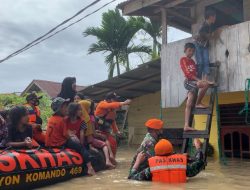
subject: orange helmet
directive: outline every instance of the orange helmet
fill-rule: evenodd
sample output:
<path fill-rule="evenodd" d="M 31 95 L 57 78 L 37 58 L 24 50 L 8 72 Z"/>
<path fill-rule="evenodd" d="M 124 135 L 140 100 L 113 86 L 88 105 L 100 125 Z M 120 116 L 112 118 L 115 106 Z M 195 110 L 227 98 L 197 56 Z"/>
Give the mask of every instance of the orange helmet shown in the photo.
<path fill-rule="evenodd" d="M 159 119 L 149 119 L 145 124 L 146 127 L 153 129 L 158 129 L 156 130 L 162 129 L 163 125 L 163 121 Z"/>
<path fill-rule="evenodd" d="M 165 139 L 161 139 L 155 146 L 154 151 L 155 149 L 155 154 L 156 156 L 160 156 L 167 155 L 173 153 L 173 147 L 170 141 L 169 141 Z"/>

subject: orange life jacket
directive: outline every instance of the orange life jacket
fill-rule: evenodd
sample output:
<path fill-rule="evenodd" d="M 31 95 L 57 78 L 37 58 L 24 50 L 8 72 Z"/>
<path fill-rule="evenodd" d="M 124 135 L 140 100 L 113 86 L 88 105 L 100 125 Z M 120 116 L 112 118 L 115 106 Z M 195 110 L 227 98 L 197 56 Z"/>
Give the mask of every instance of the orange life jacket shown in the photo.
<path fill-rule="evenodd" d="M 28 109 L 29 117 L 28 115 L 29 119 L 29 123 L 36 123 L 37 119 L 37 117 L 40 117 L 41 113 L 40 114 L 40 110 L 38 106 L 35 106 L 34 108 L 29 104 L 25 104 L 24 106 Z"/>
<path fill-rule="evenodd" d="M 157 156 L 153 157 L 148 160 L 152 177 L 152 181 L 158 182 L 173 183 L 185 183 L 186 181 L 186 175 L 187 159 L 186 155 L 178 154 L 173 154 L 175 155 L 167 156 Z"/>

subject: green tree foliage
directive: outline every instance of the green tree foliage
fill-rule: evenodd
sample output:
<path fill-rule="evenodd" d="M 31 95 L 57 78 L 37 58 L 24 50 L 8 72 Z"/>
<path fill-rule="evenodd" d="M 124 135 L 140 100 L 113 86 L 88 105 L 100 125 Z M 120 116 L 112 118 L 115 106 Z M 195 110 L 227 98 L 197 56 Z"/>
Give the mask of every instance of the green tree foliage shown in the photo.
<path fill-rule="evenodd" d="M 145 20 L 141 22 L 145 23 L 143 25 L 143 30 L 150 35 L 153 40 L 153 42 L 152 55 L 151 53 L 152 59 L 154 59 L 159 58 L 161 49 L 161 44 L 158 40 L 161 36 L 162 29 L 161 27 L 161 23 L 159 21 L 150 19 L 143 19 Z"/>
<path fill-rule="evenodd" d="M 126 71 L 130 71 L 129 56 L 130 53 L 136 53 L 140 52 L 151 53 L 151 48 L 147 46 L 141 45 L 135 45 L 130 43 L 134 36 L 139 30 L 143 28 L 144 22 L 141 21 L 145 20 L 141 17 L 130 17 L 126 20 L 120 13 L 118 9 L 114 10 L 110 10 L 102 15 L 102 23 L 100 27 L 90 27 L 86 29 L 83 33 L 85 37 L 88 36 L 93 36 L 97 38 L 97 42 L 92 44 L 89 49 L 89 54 L 99 52 L 103 52 L 105 55 L 105 62 L 108 66 L 109 73 L 108 77 L 111 78 L 113 77 L 115 68 L 116 66 L 117 71 L 117 75 L 120 75 L 120 66 L 124 66 L 126 69 Z"/>
<path fill-rule="evenodd" d="M 0 94 L 0 109 L 9 109 L 14 106 L 17 105 L 22 105 L 26 103 L 26 101 L 25 96 L 19 96 L 15 94 Z M 41 111 L 41 117 L 43 121 L 43 128 L 46 127 L 47 119 L 52 115 L 52 111 L 50 105 L 51 105 L 51 101 L 50 97 L 49 97 L 45 94 L 39 93 L 39 97 L 41 95 L 43 95 L 43 97 L 40 101 L 40 103 L 39 107 Z"/>

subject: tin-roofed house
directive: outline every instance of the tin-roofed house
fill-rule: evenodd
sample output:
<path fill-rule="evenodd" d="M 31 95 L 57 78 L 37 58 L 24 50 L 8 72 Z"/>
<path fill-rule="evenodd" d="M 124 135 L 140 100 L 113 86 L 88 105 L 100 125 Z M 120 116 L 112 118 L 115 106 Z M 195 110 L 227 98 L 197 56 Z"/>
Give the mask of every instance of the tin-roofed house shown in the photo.
<path fill-rule="evenodd" d="M 46 94 L 51 98 L 53 99 L 53 98 L 57 97 L 57 96 L 59 93 L 60 92 L 62 83 L 52 81 L 40 80 L 33 80 L 25 89 L 21 94 L 22 95 L 27 94 L 25 93 L 30 93 L 34 91 L 37 92 L 42 92 Z M 83 90 L 86 87 L 77 85 L 77 91 Z"/>
<path fill-rule="evenodd" d="M 166 114 L 171 114 L 171 110 L 183 110 L 186 97 L 186 92 L 183 86 L 184 79 L 179 66 L 179 60 L 183 55 L 183 47 L 186 42 L 193 42 L 192 38 L 186 39 L 171 43 L 167 43 L 167 26 L 172 26 L 195 35 L 197 34 L 199 27 L 204 20 L 204 13 L 206 9 L 213 8 L 217 13 L 217 18 L 216 27 L 227 26 L 222 32 L 219 39 L 211 42 L 210 49 L 210 61 L 213 62 L 219 61 L 221 63 L 219 79 L 219 102 L 218 109 L 214 112 L 212 126 L 212 130 L 210 134 L 210 142 L 216 150 L 214 155 L 218 156 L 220 147 L 224 155 L 231 157 L 250 158 L 250 128 L 245 121 L 244 115 L 238 115 L 239 111 L 244 107 L 245 100 L 244 95 L 245 85 L 245 81 L 250 75 L 250 2 L 249 0 L 129 0 L 117 6 L 122 10 L 124 15 L 145 16 L 162 23 L 162 41 L 161 64 L 161 93 L 162 107 L 166 110 Z M 204 128 L 206 116 L 195 116 L 195 126 L 198 130 Z M 179 119 L 184 117 L 183 112 L 176 112 L 175 123 L 180 123 Z M 204 98 L 207 103 L 209 98 Z M 219 144 L 218 138 L 223 143 Z"/>

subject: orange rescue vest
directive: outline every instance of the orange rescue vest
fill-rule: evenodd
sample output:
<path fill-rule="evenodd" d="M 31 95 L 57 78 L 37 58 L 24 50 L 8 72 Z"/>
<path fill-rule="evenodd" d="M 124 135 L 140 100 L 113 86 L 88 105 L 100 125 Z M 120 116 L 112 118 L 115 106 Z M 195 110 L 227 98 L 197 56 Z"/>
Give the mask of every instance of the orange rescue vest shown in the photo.
<path fill-rule="evenodd" d="M 153 157 L 148 160 L 152 177 L 152 181 L 170 183 L 185 183 L 186 181 L 186 175 L 187 159 L 186 155 L 178 154 L 173 154 L 175 155 L 167 156 L 157 156 Z"/>
<path fill-rule="evenodd" d="M 40 110 L 38 106 L 36 106 L 33 108 L 30 104 L 26 104 L 24 105 L 28 110 L 29 116 L 28 114 L 29 119 L 29 123 L 36 123 L 37 119 L 37 117 L 40 117 L 41 113 L 40 114 Z"/>

